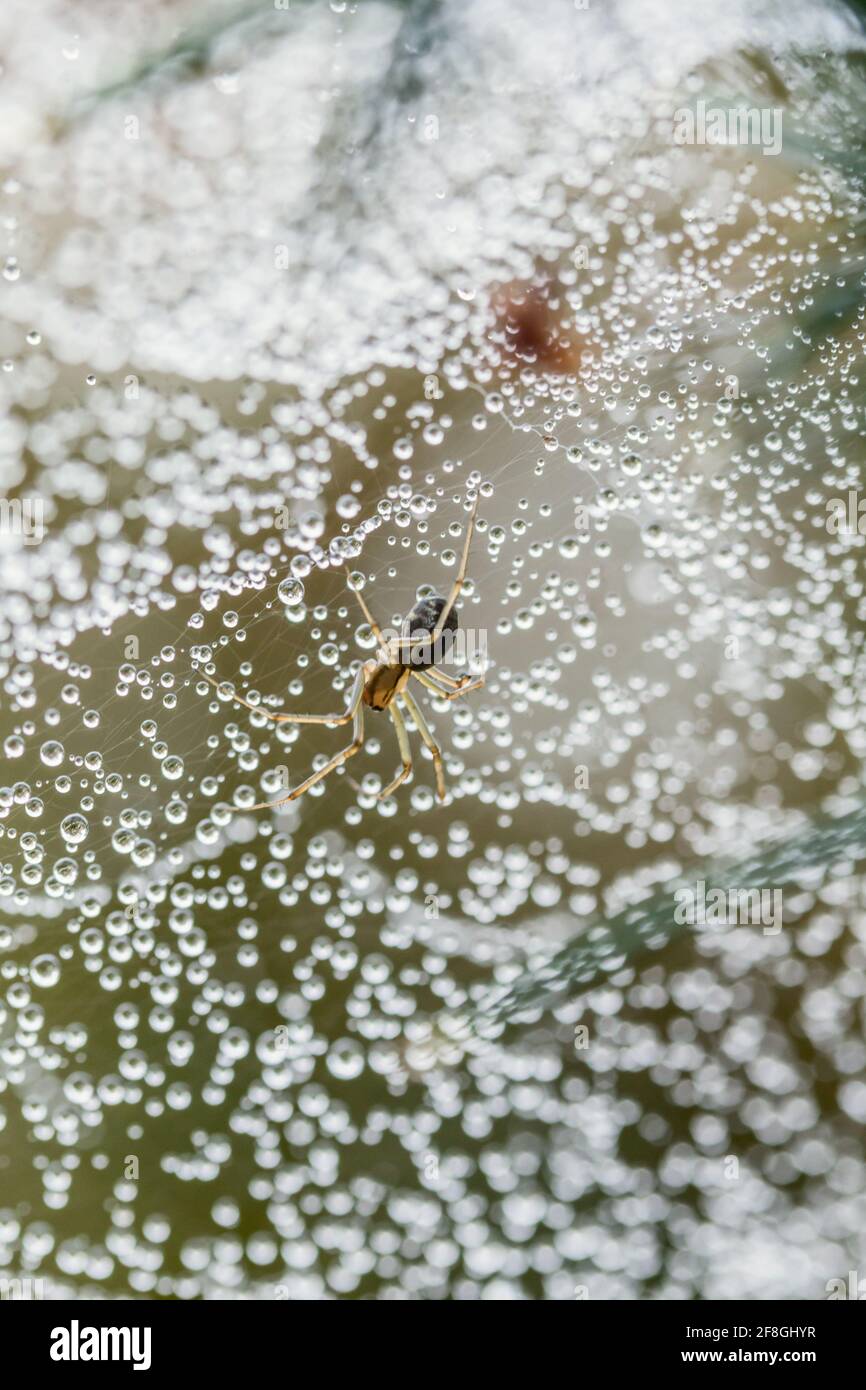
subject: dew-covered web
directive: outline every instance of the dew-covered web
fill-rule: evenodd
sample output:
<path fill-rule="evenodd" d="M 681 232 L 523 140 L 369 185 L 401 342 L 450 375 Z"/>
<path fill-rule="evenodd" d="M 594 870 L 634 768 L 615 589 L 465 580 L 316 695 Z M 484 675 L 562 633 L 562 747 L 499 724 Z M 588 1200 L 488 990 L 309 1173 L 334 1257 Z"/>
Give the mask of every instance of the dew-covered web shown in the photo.
<path fill-rule="evenodd" d="M 812 1298 L 858 1261 L 866 1193 L 863 998 L 864 533 L 827 524 L 833 501 L 863 489 L 863 36 L 838 6 L 729 4 L 710 28 L 691 5 L 454 4 L 173 8 L 182 41 L 157 6 L 7 5 L 0 22 L 4 46 L 2 482 L 13 500 L 0 535 L 3 743 L 0 951 L 0 1269 L 42 1275 L 52 1291 L 193 1297 Z M 430 590 L 449 592 L 476 497 L 477 523 L 458 614 L 480 689 L 448 704 L 416 687 L 444 759 L 446 802 L 412 719 L 413 778 L 382 801 L 401 759 L 389 715 L 369 710 L 361 752 L 293 803 L 261 812 L 351 740 L 347 727 L 275 725 L 233 697 L 272 712 L 336 712 L 377 645 L 354 589 L 389 630 Z M 714 877 L 785 891 L 784 930 L 671 931 L 674 884 Z M 700 99 L 784 110 L 783 152 L 675 145 L 673 113 Z"/>

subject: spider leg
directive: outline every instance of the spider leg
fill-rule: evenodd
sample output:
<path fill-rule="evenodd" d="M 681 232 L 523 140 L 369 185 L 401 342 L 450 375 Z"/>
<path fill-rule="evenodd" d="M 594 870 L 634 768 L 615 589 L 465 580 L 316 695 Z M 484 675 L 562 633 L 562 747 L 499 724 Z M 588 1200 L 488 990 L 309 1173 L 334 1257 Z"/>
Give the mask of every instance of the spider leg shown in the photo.
<path fill-rule="evenodd" d="M 254 704 L 233 692 L 231 699 L 254 712 L 261 714 L 275 723 L 327 724 L 340 725 L 348 723 L 353 717 L 363 690 L 364 670 L 363 665 L 357 673 L 346 708 L 343 713 L 322 715 L 312 714 L 276 713 Z M 202 672 L 203 677 L 219 691 L 221 683 Z"/>
<path fill-rule="evenodd" d="M 449 674 L 443 671 L 434 665 L 424 674 L 429 674 L 432 678 L 440 681 L 451 688 L 458 688 L 463 686 L 469 682 L 472 678 L 468 674 L 464 674 L 456 679 Z"/>
<path fill-rule="evenodd" d="M 485 682 L 483 676 L 472 680 L 467 677 L 468 683 L 459 686 L 457 682 L 453 682 L 456 688 L 449 690 L 441 685 L 427 672 L 413 671 L 412 675 L 424 686 L 435 693 L 437 697 L 448 701 L 457 699 L 483 686 Z M 442 675 L 438 671 L 436 675 Z"/>
<path fill-rule="evenodd" d="M 260 803 L 247 809 L 251 811 L 263 809 L 275 809 L 300 797 L 311 787 L 323 779 L 361 749 L 364 741 L 364 716 L 363 705 L 359 697 L 354 713 L 353 742 L 333 756 L 324 766 L 313 773 L 286 795 L 273 802 Z"/>
<path fill-rule="evenodd" d="M 402 784 L 412 771 L 412 762 L 411 751 L 405 722 L 396 701 L 392 701 L 388 708 L 395 727 L 402 760 L 401 770 L 390 784 L 379 793 L 377 799 L 382 800 L 389 796 Z"/>
<path fill-rule="evenodd" d="M 417 730 L 432 756 L 434 764 L 438 797 L 443 802 L 446 797 L 446 790 L 442 755 L 418 705 L 407 689 L 403 689 L 401 696 L 414 721 Z"/>
<path fill-rule="evenodd" d="M 463 551 L 458 571 L 452 586 L 450 594 L 429 639 L 430 646 L 434 649 L 441 636 L 448 618 L 461 591 L 465 578 L 469 554 L 480 497 L 480 492 L 476 497 L 468 521 Z"/>
<path fill-rule="evenodd" d="M 388 645 L 382 632 L 381 628 L 373 616 L 360 590 L 352 589 L 367 620 L 380 646 L 384 651 L 388 651 Z"/>

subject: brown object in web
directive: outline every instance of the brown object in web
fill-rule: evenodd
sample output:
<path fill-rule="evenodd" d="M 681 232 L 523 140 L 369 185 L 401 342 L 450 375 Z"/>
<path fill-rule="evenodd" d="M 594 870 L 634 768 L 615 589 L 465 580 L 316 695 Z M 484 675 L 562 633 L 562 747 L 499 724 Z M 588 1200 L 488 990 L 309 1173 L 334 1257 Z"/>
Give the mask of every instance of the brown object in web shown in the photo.
<path fill-rule="evenodd" d="M 496 318 L 496 325 L 491 335 L 492 342 L 501 349 L 503 366 L 534 366 L 544 373 L 575 374 L 581 369 L 583 355 L 588 351 L 587 345 L 573 330 L 562 326 L 560 305 L 551 285 L 533 286 L 518 282 L 512 282 L 496 290 L 491 298 Z"/>

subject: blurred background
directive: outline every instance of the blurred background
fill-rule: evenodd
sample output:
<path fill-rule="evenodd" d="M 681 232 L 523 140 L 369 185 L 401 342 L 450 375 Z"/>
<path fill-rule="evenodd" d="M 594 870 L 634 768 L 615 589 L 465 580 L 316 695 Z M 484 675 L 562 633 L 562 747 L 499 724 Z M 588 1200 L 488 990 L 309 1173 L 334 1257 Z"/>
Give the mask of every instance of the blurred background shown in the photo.
<path fill-rule="evenodd" d="M 0 483 L 0 728 L 0 1277 L 40 1279 L 40 1296 L 305 1299 L 815 1299 L 866 1285 L 866 1071 L 864 283 L 864 32 L 862 7 L 821 0 L 695 6 L 682 0 L 404 0 L 6 2 L 0 15 Z M 258 812 L 349 741 L 345 728 L 277 726 L 233 700 L 319 714 L 344 706 L 356 667 L 377 647 L 346 574 L 385 626 L 453 581 L 474 496 L 481 498 L 459 622 L 479 635 L 484 688 L 454 703 L 420 697 L 445 757 L 448 801 L 436 801 L 432 765 L 414 729 L 415 775 L 392 798 L 376 800 L 400 763 L 388 718 L 371 711 L 362 753 L 293 804 Z M 700 884 L 782 893 L 782 926 L 677 921 L 675 891 Z"/>

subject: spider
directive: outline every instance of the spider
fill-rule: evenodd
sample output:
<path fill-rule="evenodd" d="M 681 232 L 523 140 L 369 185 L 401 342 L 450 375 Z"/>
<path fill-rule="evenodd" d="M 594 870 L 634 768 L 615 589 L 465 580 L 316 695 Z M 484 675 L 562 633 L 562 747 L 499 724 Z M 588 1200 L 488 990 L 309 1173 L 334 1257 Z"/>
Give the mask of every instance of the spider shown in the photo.
<path fill-rule="evenodd" d="M 435 667 L 436 646 L 446 635 L 449 647 L 459 626 L 454 608 L 464 582 L 479 499 L 477 494 L 469 516 L 461 561 L 447 600 L 437 593 L 420 600 L 402 622 L 402 636 L 386 639 L 359 590 L 354 590 L 362 610 L 378 642 L 383 660 L 366 660 L 358 670 L 346 708 L 342 714 L 309 714 L 275 713 L 247 701 L 232 691 L 234 701 L 278 724 L 283 723 L 342 725 L 353 722 L 353 741 L 292 790 L 274 802 L 258 803 L 249 810 L 275 809 L 298 798 L 357 753 L 364 744 L 364 710 L 388 711 L 394 724 L 402 765 L 394 779 L 378 794 L 379 801 L 393 794 L 412 772 L 412 758 L 407 729 L 398 701 L 404 704 L 433 759 L 438 799 L 444 801 L 446 794 L 442 754 L 408 686 L 412 678 L 444 700 L 455 700 L 484 685 L 484 678 L 465 675 L 455 679 Z M 205 678 L 219 690 L 218 682 L 206 674 Z"/>

